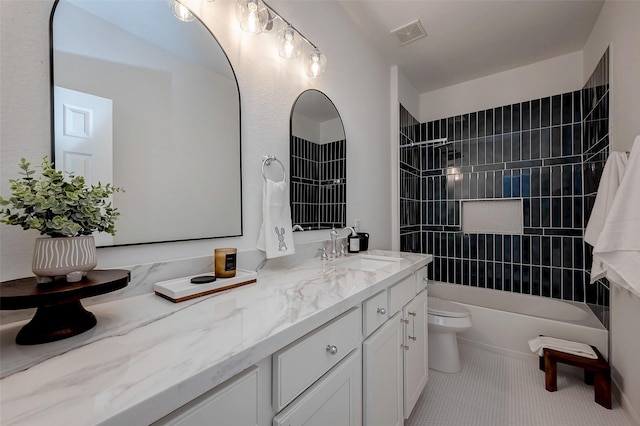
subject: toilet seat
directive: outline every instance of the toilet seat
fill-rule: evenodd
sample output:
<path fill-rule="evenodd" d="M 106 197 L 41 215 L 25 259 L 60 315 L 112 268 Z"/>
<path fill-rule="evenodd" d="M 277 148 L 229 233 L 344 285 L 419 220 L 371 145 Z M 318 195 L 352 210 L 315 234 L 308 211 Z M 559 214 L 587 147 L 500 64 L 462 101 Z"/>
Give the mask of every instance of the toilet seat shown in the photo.
<path fill-rule="evenodd" d="M 462 318 L 470 316 L 470 312 L 466 309 L 459 305 L 446 300 L 434 297 L 428 297 L 428 314 L 445 317 L 454 318 Z"/>

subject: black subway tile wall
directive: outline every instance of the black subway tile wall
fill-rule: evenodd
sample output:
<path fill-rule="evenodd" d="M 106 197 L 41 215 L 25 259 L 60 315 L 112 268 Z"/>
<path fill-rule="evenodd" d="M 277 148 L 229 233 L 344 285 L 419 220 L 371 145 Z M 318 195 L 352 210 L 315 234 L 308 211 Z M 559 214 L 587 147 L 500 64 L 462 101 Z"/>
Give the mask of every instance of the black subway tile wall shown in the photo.
<path fill-rule="evenodd" d="M 602 69 L 608 61 L 607 53 L 588 84 L 581 90 L 441 119 L 421 124 L 401 105 L 400 112 L 400 162 L 401 250 L 434 254 L 434 260 L 430 266 L 429 279 L 588 303 L 608 299 L 604 284 L 588 285 L 590 260 L 582 237 L 608 150 L 608 92 L 598 83 L 609 74 Z M 513 198 L 523 198 L 523 235 L 465 234 L 461 232 L 460 200 Z M 435 140 L 447 137 L 445 144 Z M 597 103 L 584 98 L 599 98 Z"/>
<path fill-rule="evenodd" d="M 417 137 L 420 133 L 420 127 L 417 121 L 401 106 L 400 127 L 400 145 L 404 147 L 400 151 L 399 161 L 400 165 L 400 210 L 401 244 L 405 251 L 423 252 L 424 248 L 421 244 L 421 225 L 427 219 L 422 217 L 421 202 L 427 197 L 426 188 L 422 186 L 421 172 L 424 153 L 418 146 L 410 147 L 413 143 L 417 142 Z"/>
<path fill-rule="evenodd" d="M 318 144 L 292 135 L 291 142 L 291 203 L 293 223 L 301 226 L 305 229 L 329 229 L 333 227 L 344 227 L 346 222 L 346 151 L 345 140 L 322 144 Z"/>
<path fill-rule="evenodd" d="M 582 99 L 584 115 L 583 124 L 584 134 L 582 143 L 583 147 L 584 193 L 583 214 L 586 226 L 594 204 L 600 179 L 609 153 L 609 52 L 607 49 L 582 91 Z M 607 328 L 609 323 L 609 283 L 605 278 L 593 284 L 586 284 L 586 301 Z M 592 247 L 584 242 L 585 258 L 584 264 L 588 279 L 591 266 Z"/>

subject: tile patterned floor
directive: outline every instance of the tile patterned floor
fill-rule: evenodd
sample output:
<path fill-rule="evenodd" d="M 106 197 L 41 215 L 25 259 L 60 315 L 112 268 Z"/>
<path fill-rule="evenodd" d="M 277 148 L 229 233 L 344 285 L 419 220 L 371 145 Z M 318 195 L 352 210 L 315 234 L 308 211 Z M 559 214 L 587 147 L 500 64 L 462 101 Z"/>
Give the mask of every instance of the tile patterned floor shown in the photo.
<path fill-rule="evenodd" d="M 558 391 L 553 393 L 547 392 L 544 387 L 544 373 L 538 369 L 537 363 L 529 362 L 466 345 L 459 345 L 463 368 L 461 372 L 453 375 L 430 370 L 428 385 L 418 401 L 410 418 L 405 422 L 405 426 L 592 426 L 629 426 L 617 401 L 613 400 L 613 410 L 608 410 L 594 402 L 593 387 L 582 383 L 582 369 L 558 367 Z"/>

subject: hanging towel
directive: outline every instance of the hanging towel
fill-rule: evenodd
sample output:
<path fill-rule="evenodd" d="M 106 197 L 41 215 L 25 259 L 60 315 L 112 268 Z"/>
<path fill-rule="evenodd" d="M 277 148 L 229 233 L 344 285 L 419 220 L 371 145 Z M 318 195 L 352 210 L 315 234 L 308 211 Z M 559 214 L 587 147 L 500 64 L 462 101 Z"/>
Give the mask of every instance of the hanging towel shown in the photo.
<path fill-rule="evenodd" d="M 612 152 L 606 162 L 599 185 L 595 201 L 588 224 L 585 230 L 585 234 L 584 241 L 593 246 L 595 246 L 603 227 L 608 213 L 611 208 L 617 192 L 624 175 L 627 163 L 627 154 L 620 152 Z"/>
<path fill-rule="evenodd" d="M 566 340 L 543 336 L 536 337 L 528 342 L 530 349 L 539 356 L 543 356 L 543 349 L 546 348 L 583 357 L 593 359 L 597 359 L 598 357 L 594 350 L 590 346 L 585 344 Z"/>
<path fill-rule="evenodd" d="M 640 191 L 637 186 L 640 181 L 640 135 L 635 140 L 624 176 L 593 251 L 593 262 L 591 274 L 591 283 L 604 277 L 640 296 Z"/>
<path fill-rule="evenodd" d="M 256 248 L 266 252 L 266 258 L 270 259 L 295 254 L 292 227 L 291 212 L 290 208 L 288 186 L 286 181 L 275 182 L 266 178 L 263 187 L 263 220 Z"/>

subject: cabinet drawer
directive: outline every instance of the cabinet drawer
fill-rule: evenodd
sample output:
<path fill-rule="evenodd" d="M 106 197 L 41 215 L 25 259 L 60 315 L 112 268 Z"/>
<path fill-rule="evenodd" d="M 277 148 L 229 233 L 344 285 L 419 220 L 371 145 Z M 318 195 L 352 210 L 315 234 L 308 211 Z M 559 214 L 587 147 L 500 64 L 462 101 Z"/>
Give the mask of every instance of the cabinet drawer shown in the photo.
<path fill-rule="evenodd" d="M 415 272 L 417 287 L 417 293 L 419 293 L 427 287 L 427 267 L 425 266 Z"/>
<path fill-rule="evenodd" d="M 361 312 L 359 308 L 355 308 L 340 317 L 320 327 L 292 344 L 277 352 L 273 356 L 273 405 L 275 410 L 279 411 L 359 345 L 361 333 Z M 335 348 L 335 353 L 331 353 L 331 348 Z"/>
<path fill-rule="evenodd" d="M 258 421 L 258 370 L 255 366 L 245 371 L 222 385 L 204 394 L 156 422 L 151 426 L 201 426 L 218 424 L 222 425 L 255 426 Z"/>
<path fill-rule="evenodd" d="M 389 288 L 389 304 L 388 315 L 392 316 L 397 312 L 416 295 L 416 287 L 415 276 L 411 274 L 403 280 Z"/>
<path fill-rule="evenodd" d="M 387 310 L 388 298 L 386 290 L 381 292 L 369 299 L 363 302 L 363 333 L 365 337 L 369 335 L 384 323 L 388 319 Z"/>

